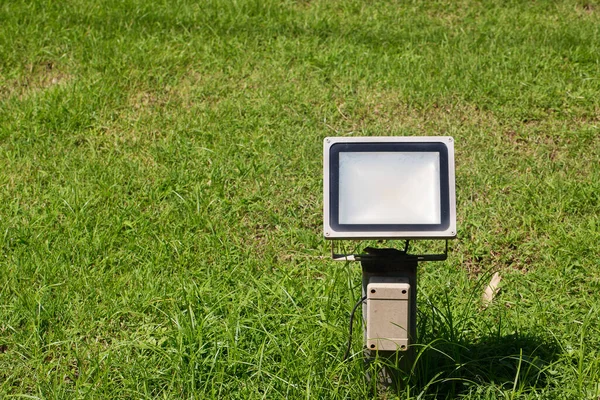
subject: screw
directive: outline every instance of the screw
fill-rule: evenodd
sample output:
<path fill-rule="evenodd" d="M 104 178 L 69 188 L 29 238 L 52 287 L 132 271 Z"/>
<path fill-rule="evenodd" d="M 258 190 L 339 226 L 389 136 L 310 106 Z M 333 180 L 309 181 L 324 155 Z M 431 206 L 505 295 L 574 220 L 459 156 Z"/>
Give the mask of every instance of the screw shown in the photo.
<path fill-rule="evenodd" d="M 450 137 L 449 139 L 448 137 L 448 141 L 451 142 L 453 141 L 453 138 Z"/>
<path fill-rule="evenodd" d="M 330 236 L 330 232 L 325 232 L 326 237 L 327 236 Z"/>
<path fill-rule="evenodd" d="M 330 143 L 331 141 L 328 137 L 326 140 L 327 143 Z"/>

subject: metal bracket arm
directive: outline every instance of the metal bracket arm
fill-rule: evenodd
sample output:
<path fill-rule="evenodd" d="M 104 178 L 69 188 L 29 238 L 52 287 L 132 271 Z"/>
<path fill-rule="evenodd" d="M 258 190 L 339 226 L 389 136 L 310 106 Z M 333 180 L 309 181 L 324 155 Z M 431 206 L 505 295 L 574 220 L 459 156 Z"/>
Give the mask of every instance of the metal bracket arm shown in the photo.
<path fill-rule="evenodd" d="M 408 254 L 409 241 L 406 240 L 404 250 L 392 249 L 386 248 L 384 249 L 368 247 L 364 249 L 367 254 L 339 254 L 335 252 L 334 245 L 334 241 L 331 242 L 331 256 L 334 261 L 362 261 L 380 259 L 405 259 L 420 261 L 443 261 L 447 259 L 448 251 L 448 240 L 445 240 L 445 248 L 443 253 L 439 254 L 428 254 L 416 255 Z"/>

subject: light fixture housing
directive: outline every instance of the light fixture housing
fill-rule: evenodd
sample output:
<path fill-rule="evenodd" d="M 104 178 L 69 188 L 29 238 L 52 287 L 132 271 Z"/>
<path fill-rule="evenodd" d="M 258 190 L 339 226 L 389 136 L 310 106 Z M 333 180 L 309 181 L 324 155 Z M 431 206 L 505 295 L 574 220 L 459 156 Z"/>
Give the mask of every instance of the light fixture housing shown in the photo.
<path fill-rule="evenodd" d="M 324 139 L 324 236 L 328 239 L 447 239 L 456 237 L 455 173 L 454 162 L 454 142 L 452 137 L 329 137 Z"/>

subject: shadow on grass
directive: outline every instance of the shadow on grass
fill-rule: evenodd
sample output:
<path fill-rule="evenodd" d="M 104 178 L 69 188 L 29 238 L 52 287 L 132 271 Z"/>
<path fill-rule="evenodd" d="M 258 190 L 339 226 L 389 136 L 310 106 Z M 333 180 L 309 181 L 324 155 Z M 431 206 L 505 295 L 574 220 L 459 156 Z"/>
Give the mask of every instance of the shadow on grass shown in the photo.
<path fill-rule="evenodd" d="M 556 361 L 560 350 L 555 342 L 530 334 L 485 337 L 475 343 L 464 343 L 438 339 L 418 349 L 411 381 L 413 388 L 422 393 L 435 398 L 452 397 L 472 391 L 477 387 L 493 385 L 504 390 L 513 390 L 517 392 L 525 392 L 548 386 L 550 366 Z"/>

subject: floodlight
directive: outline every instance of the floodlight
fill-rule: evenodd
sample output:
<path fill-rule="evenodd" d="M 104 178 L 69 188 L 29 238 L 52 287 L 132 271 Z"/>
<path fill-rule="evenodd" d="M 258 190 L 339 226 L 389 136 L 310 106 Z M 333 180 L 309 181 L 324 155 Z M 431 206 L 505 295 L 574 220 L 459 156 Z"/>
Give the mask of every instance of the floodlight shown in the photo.
<path fill-rule="evenodd" d="M 455 178 L 454 163 L 454 146 L 452 137 L 329 137 L 324 140 L 324 234 L 326 239 L 359 239 L 363 238 L 392 239 L 448 239 L 456 236 Z"/>

